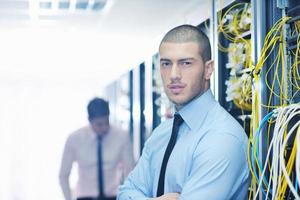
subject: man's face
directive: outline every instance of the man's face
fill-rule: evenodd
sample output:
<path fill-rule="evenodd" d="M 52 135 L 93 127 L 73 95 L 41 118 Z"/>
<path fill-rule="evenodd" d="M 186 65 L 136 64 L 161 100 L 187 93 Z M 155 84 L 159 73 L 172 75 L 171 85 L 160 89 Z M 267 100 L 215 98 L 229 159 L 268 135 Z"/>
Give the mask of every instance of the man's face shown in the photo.
<path fill-rule="evenodd" d="M 168 97 L 175 105 L 178 110 L 183 106 L 191 101 L 192 99 L 206 91 L 209 87 L 209 82 L 210 76 L 213 70 L 213 62 L 208 60 L 205 64 L 200 54 L 200 50 L 198 44 L 194 42 L 178 43 L 166 42 L 161 44 L 159 51 L 160 57 L 160 71 L 165 91 Z"/>
<path fill-rule="evenodd" d="M 98 117 L 91 120 L 90 119 L 90 123 L 94 132 L 101 135 L 104 134 L 106 134 L 109 130 L 110 126 L 109 125 L 109 118 L 108 116 L 104 116 L 102 117 Z"/>

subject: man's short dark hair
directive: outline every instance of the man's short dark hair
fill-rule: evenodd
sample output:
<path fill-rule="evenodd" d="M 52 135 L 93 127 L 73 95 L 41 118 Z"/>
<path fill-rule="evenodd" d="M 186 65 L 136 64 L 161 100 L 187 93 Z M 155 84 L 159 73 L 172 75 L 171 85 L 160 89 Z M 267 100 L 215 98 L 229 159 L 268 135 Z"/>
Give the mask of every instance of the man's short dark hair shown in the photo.
<path fill-rule="evenodd" d="M 166 34 L 163 38 L 160 44 L 160 46 L 165 42 L 183 43 L 188 42 L 194 42 L 198 44 L 200 52 L 199 52 L 204 62 L 211 60 L 211 47 L 209 39 L 205 33 L 195 26 L 186 24 L 175 27 L 166 33 Z"/>
<path fill-rule="evenodd" d="M 92 99 L 89 103 L 87 107 L 88 115 L 89 120 L 92 120 L 96 118 L 105 116 L 109 116 L 109 106 L 108 102 L 101 98 L 97 98 Z"/>

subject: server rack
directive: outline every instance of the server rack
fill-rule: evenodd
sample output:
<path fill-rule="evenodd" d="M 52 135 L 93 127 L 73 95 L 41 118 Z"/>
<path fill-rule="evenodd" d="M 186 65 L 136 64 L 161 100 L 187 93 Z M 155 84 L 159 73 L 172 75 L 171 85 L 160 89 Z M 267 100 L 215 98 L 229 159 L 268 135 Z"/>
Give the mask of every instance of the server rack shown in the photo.
<path fill-rule="evenodd" d="M 130 111 L 131 113 L 130 104 L 131 99 L 130 80 L 130 73 L 127 73 L 123 75 L 117 80 L 116 80 L 106 87 L 106 96 L 110 106 L 110 121 L 124 130 L 129 132 L 130 133 L 131 133 L 130 128 Z"/>
<path fill-rule="evenodd" d="M 299 62 L 297 57 L 296 59 L 296 53 L 299 41 L 300 29 L 300 2 L 296 0 L 289 0 L 288 3 L 286 10 L 287 16 L 291 17 L 291 18 L 286 28 L 287 28 L 286 33 L 287 31 L 287 42 L 288 66 L 292 66 L 294 65 L 294 67 L 299 69 Z M 291 87 L 288 88 L 288 94 L 291 98 L 290 103 L 299 102 L 300 102 L 300 94 L 299 90 L 300 80 L 296 78 L 294 73 L 291 73 L 291 75 L 288 79 L 289 82 Z M 298 66 L 295 66 L 295 65 L 298 61 Z"/>
<path fill-rule="evenodd" d="M 236 1 L 221 10 L 217 12 L 217 18 L 216 23 L 218 24 L 217 29 L 219 33 L 216 38 L 218 49 L 217 57 L 218 62 L 216 67 L 218 72 L 218 100 L 223 107 L 243 126 L 249 136 L 250 128 L 250 117 L 252 108 L 251 107 L 251 78 L 250 74 L 251 60 L 251 48 L 250 50 L 251 42 L 251 34 L 249 18 L 251 17 L 250 10 L 251 6 L 250 1 Z M 243 21 L 244 20 L 246 24 L 240 28 Z M 240 88 L 243 84 L 246 88 Z M 236 23 L 236 27 L 232 26 Z"/>
<path fill-rule="evenodd" d="M 156 54 L 152 56 L 152 83 L 153 87 L 152 94 L 153 115 L 152 117 L 153 119 L 153 129 L 154 129 L 161 123 L 160 108 L 160 96 L 161 98 L 160 90 L 160 86 L 157 79 L 158 74 L 158 56 L 160 55 Z"/>
<path fill-rule="evenodd" d="M 271 140 L 278 135 L 273 135 L 276 114 L 260 130 L 259 128 L 264 118 L 279 107 L 284 107 L 293 103 L 299 103 L 299 66 L 296 54 L 299 47 L 299 40 L 295 39 L 299 37 L 299 17 L 300 11 L 299 6 L 300 2 L 294 0 L 278 1 L 274 0 L 266 1 L 253 0 L 251 1 L 236 1 L 222 9 L 221 13 L 225 13 L 235 5 L 243 3 L 251 3 L 251 22 L 252 29 L 246 32 L 240 36 L 251 40 L 251 56 L 253 66 L 248 67 L 252 70 L 246 72 L 251 75 L 252 93 L 252 109 L 241 112 L 241 109 L 232 102 L 226 102 L 226 86 L 225 82 L 229 74 L 229 70 L 223 67 L 228 61 L 227 51 L 226 53 L 218 51 L 215 55 L 217 62 L 217 73 L 219 79 L 216 81 L 217 85 L 217 96 L 222 106 L 228 110 L 244 127 L 250 138 L 250 146 L 259 137 L 257 148 L 259 152 L 256 157 L 263 163 L 271 161 L 267 154 L 271 147 Z M 270 37 L 270 32 L 278 20 L 284 21 L 283 25 L 275 27 L 280 30 L 277 34 L 281 39 L 276 43 L 274 43 L 274 48 L 264 52 L 268 42 L 265 38 Z M 294 132 L 287 142 L 284 156 L 285 162 L 290 162 L 295 143 L 296 131 Z M 266 198 L 267 188 L 256 185 L 251 185 L 250 192 L 254 194 L 259 190 L 258 197 L 251 196 L 254 199 L 271 199 L 270 193 Z M 218 41 L 226 47 L 228 46 L 228 42 L 222 33 L 215 33 L 214 41 Z M 288 186 L 280 198 L 287 199 L 296 199 Z M 287 126 L 287 131 L 300 120 L 299 114 L 292 119 Z M 219 23 L 220 10 L 214 17 L 214 22 L 215 30 L 219 30 Z M 292 169 L 290 176 L 291 180 L 297 185 L 295 169 Z M 257 164 L 254 164 L 252 170 L 262 171 L 261 167 Z M 244 115 L 246 120 L 243 124 L 238 116 Z M 216 5 L 217 1 L 214 1 L 213 11 L 217 13 Z M 267 169 L 264 176 L 269 177 L 271 171 Z M 263 179 L 261 174 L 257 174 L 259 180 Z M 274 62 L 278 62 L 278 66 L 274 67 Z M 263 61 L 266 52 L 268 57 Z M 249 150 L 252 152 L 254 147 L 253 145 Z M 278 59 L 279 52 L 282 58 Z M 285 20 L 287 16 L 291 19 Z M 253 91 L 260 91 L 257 94 Z M 262 62 L 262 66 L 258 67 Z M 253 158 L 250 155 L 249 159 Z"/>
<path fill-rule="evenodd" d="M 279 107 L 284 108 L 293 103 L 299 103 L 298 95 L 299 88 L 295 88 L 294 79 L 289 74 L 293 65 L 293 60 L 291 51 L 293 46 L 293 36 L 291 35 L 295 22 L 300 18 L 297 18 L 297 7 L 300 3 L 299 1 L 288 0 L 284 1 L 262 1 L 252 0 L 253 8 L 253 33 L 254 39 L 252 42 L 254 63 L 258 63 L 254 69 L 254 75 L 261 77 L 259 82 L 254 81 L 254 89 L 261 89 L 254 104 L 260 104 L 255 111 L 258 117 L 252 115 L 254 138 L 258 138 L 259 143 L 258 148 L 260 151 L 258 158 L 264 163 L 274 163 L 274 159 L 268 155 L 269 150 L 273 155 L 279 153 L 274 150 L 272 141 L 279 136 L 275 129 L 275 124 L 276 116 L 274 113 L 272 118 L 264 125 L 260 134 L 259 128 L 262 124 L 263 119 L 273 111 L 277 112 Z M 253 190 L 259 190 L 260 192 L 257 199 L 272 199 L 276 198 L 285 199 L 293 199 L 297 198 L 291 193 L 291 186 L 287 187 L 280 183 L 283 188 L 282 192 L 275 197 L 268 193 L 268 188 L 263 186 L 257 187 L 252 187 Z M 292 157 L 292 153 L 295 143 L 296 132 L 294 132 L 287 142 L 286 148 L 283 146 L 285 152 L 284 157 L 286 163 L 290 162 Z M 276 36 L 278 40 L 271 44 L 275 47 L 267 50 L 268 55 L 262 67 L 256 71 L 258 65 L 264 58 L 264 51 L 270 40 L 267 39 L 271 36 Z M 258 175 L 261 181 L 263 177 L 267 177 L 273 176 L 272 167 L 267 169 L 263 175 Z M 300 120 L 299 116 L 289 121 L 285 131 L 289 131 L 296 121 Z M 295 170 L 294 168 L 289 175 L 291 180 L 297 185 Z M 253 165 L 255 170 L 262 171 L 258 165 Z M 274 178 L 273 180 L 267 184 L 274 184 Z M 294 43 L 294 47 L 300 45 Z M 294 67 L 299 69 L 299 65 Z M 282 24 L 279 27 L 278 22 Z M 276 190 L 276 187 L 271 189 Z M 282 180 L 287 179 L 283 177 Z M 273 30 L 274 32 L 270 34 Z"/>
<path fill-rule="evenodd" d="M 140 87 L 139 87 L 140 111 L 140 128 L 139 126 L 140 134 L 140 153 L 142 153 L 142 149 L 143 149 L 146 138 L 146 128 L 145 109 L 145 71 L 145 64 L 143 61 L 143 63 L 139 65 L 139 83 Z"/>
<path fill-rule="evenodd" d="M 159 56 L 157 52 L 153 57 L 152 62 L 153 62 L 152 66 L 153 70 L 152 72 L 153 96 L 153 128 L 157 127 L 160 123 L 161 122 L 169 118 L 172 118 L 175 111 L 173 105 L 169 100 L 165 92 L 164 91 L 163 85 L 160 74 L 160 69 L 159 71 L 160 66 L 159 61 Z"/>

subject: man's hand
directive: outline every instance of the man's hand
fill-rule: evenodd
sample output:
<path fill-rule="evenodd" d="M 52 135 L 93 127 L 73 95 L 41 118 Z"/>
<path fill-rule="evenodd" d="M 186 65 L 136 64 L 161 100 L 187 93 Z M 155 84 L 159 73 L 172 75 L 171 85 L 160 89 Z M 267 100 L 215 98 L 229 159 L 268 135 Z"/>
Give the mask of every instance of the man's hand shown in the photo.
<path fill-rule="evenodd" d="M 179 194 L 177 193 L 169 193 L 165 194 L 159 197 L 155 198 L 151 198 L 151 200 L 178 200 L 179 198 Z"/>

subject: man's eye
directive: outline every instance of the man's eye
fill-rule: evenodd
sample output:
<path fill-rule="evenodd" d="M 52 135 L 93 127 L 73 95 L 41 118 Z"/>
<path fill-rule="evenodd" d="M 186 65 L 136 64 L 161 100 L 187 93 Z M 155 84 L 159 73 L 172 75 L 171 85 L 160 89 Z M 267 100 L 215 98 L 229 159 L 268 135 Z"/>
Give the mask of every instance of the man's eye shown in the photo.
<path fill-rule="evenodd" d="M 192 65 L 192 62 L 188 61 L 185 61 L 180 64 L 183 66 L 188 66 Z"/>
<path fill-rule="evenodd" d="M 163 67 L 167 67 L 171 66 L 171 63 L 167 62 L 162 62 L 161 65 Z"/>

